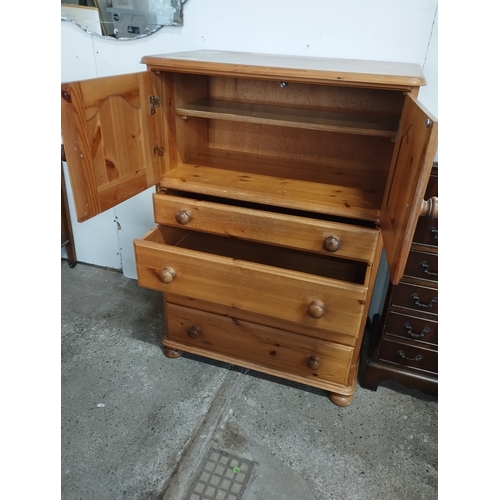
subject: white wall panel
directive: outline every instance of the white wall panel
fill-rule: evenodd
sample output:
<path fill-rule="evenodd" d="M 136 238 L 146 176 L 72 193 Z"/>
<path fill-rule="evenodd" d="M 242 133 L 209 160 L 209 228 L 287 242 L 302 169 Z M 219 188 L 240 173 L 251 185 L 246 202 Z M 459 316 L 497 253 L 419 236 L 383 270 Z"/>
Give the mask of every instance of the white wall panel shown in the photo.
<path fill-rule="evenodd" d="M 116 220 L 119 225 L 118 236 L 122 261 L 123 274 L 128 277 L 137 279 L 137 275 L 133 245 L 133 239 L 142 237 L 148 231 L 155 226 L 152 201 L 152 195 L 155 191 L 155 188 L 151 188 L 146 191 L 122 203 L 115 208 L 115 216 Z"/>

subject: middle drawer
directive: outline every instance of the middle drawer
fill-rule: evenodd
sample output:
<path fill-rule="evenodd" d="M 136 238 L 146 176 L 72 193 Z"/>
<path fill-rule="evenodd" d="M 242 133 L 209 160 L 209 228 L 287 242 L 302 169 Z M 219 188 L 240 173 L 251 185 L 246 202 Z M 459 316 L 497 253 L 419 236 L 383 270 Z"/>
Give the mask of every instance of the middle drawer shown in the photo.
<path fill-rule="evenodd" d="M 231 238 L 159 225 L 142 239 L 134 241 L 139 285 L 164 292 L 223 305 L 236 310 L 242 310 L 358 337 L 367 294 L 367 264 L 303 252 Z"/>

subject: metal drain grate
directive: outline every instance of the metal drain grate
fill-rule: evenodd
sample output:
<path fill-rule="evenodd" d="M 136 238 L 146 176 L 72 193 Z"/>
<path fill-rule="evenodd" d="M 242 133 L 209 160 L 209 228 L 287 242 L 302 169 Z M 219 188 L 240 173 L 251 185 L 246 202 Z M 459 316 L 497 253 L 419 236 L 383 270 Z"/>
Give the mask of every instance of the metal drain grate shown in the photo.
<path fill-rule="evenodd" d="M 213 448 L 211 448 L 204 459 L 197 477 L 191 485 L 186 500 L 241 500 L 245 488 L 252 472 L 255 463 Z"/>

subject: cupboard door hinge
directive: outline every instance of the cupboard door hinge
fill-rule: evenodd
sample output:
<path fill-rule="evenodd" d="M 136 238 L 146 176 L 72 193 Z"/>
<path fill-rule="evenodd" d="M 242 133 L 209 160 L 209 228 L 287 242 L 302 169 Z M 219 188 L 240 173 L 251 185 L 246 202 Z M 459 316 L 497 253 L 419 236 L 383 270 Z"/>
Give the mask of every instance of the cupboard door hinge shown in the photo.
<path fill-rule="evenodd" d="M 164 151 L 162 147 L 156 146 L 153 149 L 153 153 L 154 157 L 163 157 L 164 153 Z"/>
<path fill-rule="evenodd" d="M 150 114 L 152 115 L 156 114 L 156 107 L 157 109 L 160 105 L 160 101 L 159 97 L 153 96 L 155 95 L 151 95 L 149 96 L 149 100 Z"/>

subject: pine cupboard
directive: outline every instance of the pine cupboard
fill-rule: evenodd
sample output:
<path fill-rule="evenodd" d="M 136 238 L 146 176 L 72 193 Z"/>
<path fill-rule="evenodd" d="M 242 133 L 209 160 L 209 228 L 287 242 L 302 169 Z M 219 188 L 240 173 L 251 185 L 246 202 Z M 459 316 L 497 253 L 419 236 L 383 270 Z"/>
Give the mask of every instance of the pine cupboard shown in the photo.
<path fill-rule="evenodd" d="M 211 51 L 204 50 L 143 57 L 147 72 L 63 84 L 61 89 L 63 142 L 79 221 L 86 220 L 154 185 L 153 203 L 156 227 L 134 244 L 139 285 L 164 293 L 166 331 L 163 346 L 166 357 L 176 358 L 186 351 L 327 390 L 335 405 L 350 405 L 355 391 L 362 338 L 383 246 L 386 252 L 392 284 L 397 284 L 403 275 L 417 221 L 422 214 L 437 216 L 437 198 L 423 199 L 437 147 L 437 121 L 417 100 L 419 87 L 426 84 L 420 66 L 411 64 Z"/>

